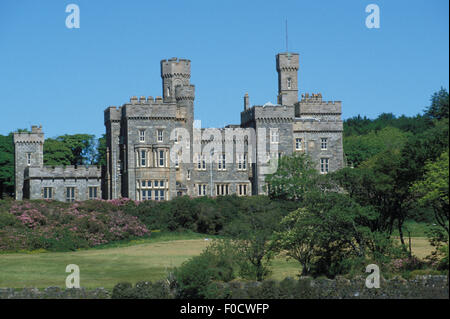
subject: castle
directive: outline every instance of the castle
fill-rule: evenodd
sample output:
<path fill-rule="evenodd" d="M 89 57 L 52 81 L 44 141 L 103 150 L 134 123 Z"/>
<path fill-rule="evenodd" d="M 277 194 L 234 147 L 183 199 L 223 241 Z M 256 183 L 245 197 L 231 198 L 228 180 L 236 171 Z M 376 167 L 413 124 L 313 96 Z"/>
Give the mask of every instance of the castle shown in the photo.
<path fill-rule="evenodd" d="M 281 156 L 298 152 L 306 152 L 315 161 L 318 170 L 323 174 L 343 167 L 341 101 L 323 101 L 321 94 L 303 94 L 298 100 L 298 84 L 299 54 L 287 52 L 276 55 L 276 69 L 278 73 L 278 96 L 276 105 L 270 103 L 250 106 L 249 96 L 245 93 L 240 125 L 229 125 L 220 129 L 200 129 L 194 119 L 195 86 L 190 83 L 191 60 L 174 58 L 161 61 L 162 97 L 132 97 L 129 102 L 119 107 L 109 106 L 104 112 L 107 146 L 106 157 L 107 167 L 85 166 L 69 166 L 49 167 L 43 165 L 43 151 L 44 135 L 41 127 L 33 126 L 31 132 L 14 134 L 15 156 L 15 199 L 53 199 L 61 201 L 71 201 L 101 198 L 110 199 L 125 197 L 137 200 L 168 200 L 178 196 L 217 196 L 233 194 L 240 196 L 265 194 L 265 175 L 274 171 L 273 163 Z"/>

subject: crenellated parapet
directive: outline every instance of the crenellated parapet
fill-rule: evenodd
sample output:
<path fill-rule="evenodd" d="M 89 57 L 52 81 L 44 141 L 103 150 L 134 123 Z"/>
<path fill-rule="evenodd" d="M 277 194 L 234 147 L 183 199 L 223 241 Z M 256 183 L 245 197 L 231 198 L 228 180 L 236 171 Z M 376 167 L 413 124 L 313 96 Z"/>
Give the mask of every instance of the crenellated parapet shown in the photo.
<path fill-rule="evenodd" d="M 14 143 L 32 143 L 43 144 L 44 142 L 44 134 L 42 130 L 42 126 L 32 126 L 32 128 L 31 132 L 15 132 L 13 135 L 13 139 Z"/>
<path fill-rule="evenodd" d="M 191 70 L 191 61 L 187 59 L 176 58 L 167 59 L 161 60 L 161 78 L 170 78 L 177 77 L 190 78 Z"/>
<path fill-rule="evenodd" d="M 195 97 L 195 86 L 191 84 L 189 85 L 177 85 L 175 88 L 175 93 L 176 101 L 188 100 L 189 101 L 194 101 Z"/>
<path fill-rule="evenodd" d="M 329 114 L 340 115 L 342 111 L 342 101 L 323 101 L 321 92 L 316 94 L 303 93 L 300 101 L 296 105 L 296 116 L 304 115 L 325 114 Z"/>
<path fill-rule="evenodd" d="M 254 106 L 248 109 L 241 112 L 241 124 L 245 126 L 249 122 L 278 123 L 288 123 L 293 121 L 295 115 L 293 106 L 267 105 L 263 106 Z"/>

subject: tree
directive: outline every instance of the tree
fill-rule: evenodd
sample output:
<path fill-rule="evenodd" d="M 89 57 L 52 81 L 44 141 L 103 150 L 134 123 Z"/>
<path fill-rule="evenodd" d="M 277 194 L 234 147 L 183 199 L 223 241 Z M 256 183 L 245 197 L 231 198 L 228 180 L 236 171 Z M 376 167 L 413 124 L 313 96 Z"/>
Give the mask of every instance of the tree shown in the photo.
<path fill-rule="evenodd" d="M 439 91 L 434 93 L 431 98 L 431 104 L 425 111 L 425 116 L 429 118 L 434 119 L 440 120 L 445 118 L 449 119 L 449 94 L 447 90 L 442 87 Z"/>
<path fill-rule="evenodd" d="M 240 273 L 242 277 L 250 279 L 262 280 L 270 274 L 269 264 L 273 256 L 270 243 L 274 230 L 277 229 L 279 221 L 283 216 L 284 212 L 276 202 L 271 201 L 266 197 L 262 196 L 248 197 L 241 205 L 237 216 L 224 230 L 224 234 L 233 238 L 234 244 L 241 260 L 240 265 Z"/>
<path fill-rule="evenodd" d="M 6 192 L 7 193 L 12 194 L 14 191 L 14 151 L 13 136 L 11 132 L 8 136 L 0 135 L 0 198 L 2 198 Z"/>
<path fill-rule="evenodd" d="M 65 135 L 54 138 L 48 138 L 44 143 L 44 164 L 49 165 L 76 165 L 95 164 L 97 156 L 96 151 L 96 144 L 94 135 L 84 134 L 76 134 L 72 135 Z"/>
<path fill-rule="evenodd" d="M 94 163 L 100 166 L 105 166 L 107 165 L 106 152 L 106 147 L 107 149 L 106 142 L 106 136 L 107 135 L 103 134 L 102 135 L 97 141 L 97 145 L 95 157 L 95 161 Z"/>
<path fill-rule="evenodd" d="M 94 135 L 84 134 L 76 134 L 72 135 L 65 135 L 57 137 L 56 140 L 63 142 L 71 151 L 73 155 L 71 159 L 71 165 L 77 165 L 90 164 L 94 163 L 95 159 L 95 142 Z"/>
<path fill-rule="evenodd" d="M 267 175 L 265 180 L 268 188 L 269 197 L 276 199 L 299 201 L 303 199 L 306 193 L 319 187 L 321 177 L 311 159 L 308 155 L 295 153 L 291 155 L 282 156 L 279 161 L 277 170 L 275 173 Z"/>
<path fill-rule="evenodd" d="M 47 138 L 44 143 L 44 165 L 54 166 L 61 165 L 70 165 L 74 160 L 74 156 L 71 149 L 64 142 L 57 139 Z"/>
<path fill-rule="evenodd" d="M 434 162 L 428 162 L 425 166 L 425 171 L 424 178 L 418 181 L 412 186 L 412 190 L 418 197 L 419 204 L 433 208 L 436 222 L 440 225 L 447 234 L 447 239 L 449 234 L 449 151 L 447 150 Z"/>
<path fill-rule="evenodd" d="M 346 158 L 348 163 L 355 167 L 357 167 L 363 162 L 375 155 L 388 149 L 394 149 L 401 148 L 408 138 L 409 134 L 404 132 L 397 128 L 391 127 L 386 127 L 378 131 L 371 131 L 364 135 L 360 135 L 345 137 L 343 145 Z"/>
<path fill-rule="evenodd" d="M 370 231 L 366 224 L 374 217 L 372 211 L 365 209 L 349 198 L 347 195 L 333 192 L 314 192 L 307 195 L 303 207 L 287 215 L 281 222 L 282 229 L 277 232 L 273 244 L 277 251 L 287 251 L 288 256 L 302 263 L 302 275 L 310 274 L 319 275 L 324 274 L 331 277 L 346 271 L 343 261 L 349 257 L 364 258 L 366 251 L 366 234 Z"/>

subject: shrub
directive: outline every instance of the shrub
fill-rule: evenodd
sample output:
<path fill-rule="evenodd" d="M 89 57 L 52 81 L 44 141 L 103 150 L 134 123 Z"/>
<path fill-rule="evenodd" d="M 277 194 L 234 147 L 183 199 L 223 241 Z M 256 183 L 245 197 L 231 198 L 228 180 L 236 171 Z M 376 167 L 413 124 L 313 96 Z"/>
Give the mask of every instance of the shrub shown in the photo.
<path fill-rule="evenodd" d="M 125 214 L 120 210 L 121 205 L 135 205 L 135 202 L 123 201 L 113 204 L 106 201 L 88 201 L 81 203 L 64 203 L 49 201 L 22 201 L 11 204 L 9 212 L 0 212 L 0 250 L 8 251 L 44 249 L 52 251 L 64 251 L 95 246 L 113 241 L 149 236 L 149 231 L 136 217 Z"/>
<path fill-rule="evenodd" d="M 174 271 L 174 275 L 176 284 L 178 298 L 188 298 L 201 299 L 206 298 L 216 291 L 213 281 L 229 282 L 235 278 L 236 264 L 233 246 L 228 242 L 219 240 L 212 243 L 201 255 L 191 258 Z"/>

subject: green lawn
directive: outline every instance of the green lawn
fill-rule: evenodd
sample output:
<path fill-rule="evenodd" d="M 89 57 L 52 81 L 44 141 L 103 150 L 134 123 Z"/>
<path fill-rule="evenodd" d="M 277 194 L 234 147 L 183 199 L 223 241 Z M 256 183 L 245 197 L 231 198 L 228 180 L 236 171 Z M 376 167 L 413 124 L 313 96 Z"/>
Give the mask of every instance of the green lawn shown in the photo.
<path fill-rule="evenodd" d="M 68 264 L 77 264 L 80 268 L 81 287 L 94 288 L 98 287 L 111 288 L 117 283 L 126 281 L 133 283 L 143 280 L 155 281 L 165 277 L 169 268 L 177 266 L 191 257 L 200 254 L 212 240 L 205 240 L 205 235 L 195 234 L 159 234 L 151 238 L 125 243 L 116 243 L 97 248 L 70 252 L 22 253 L 0 254 L 0 287 L 8 287 L 17 288 L 32 287 L 43 288 L 51 286 L 65 287 L 65 279 L 67 275 L 64 270 Z M 272 278 L 280 280 L 288 276 L 294 277 L 300 272 L 299 264 L 292 260 L 287 261 L 285 257 L 277 257 L 273 262 L 273 271 Z M 414 253 L 421 257 L 429 253 L 430 248 L 425 238 L 413 238 L 412 245 Z"/>

